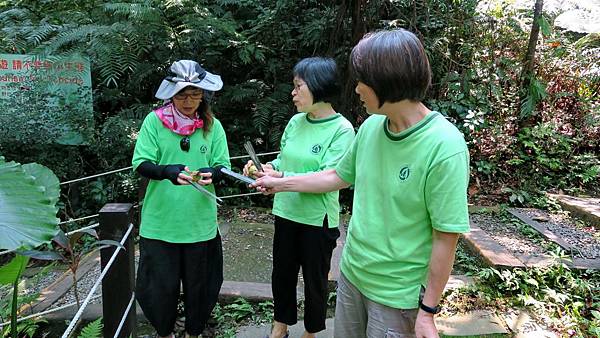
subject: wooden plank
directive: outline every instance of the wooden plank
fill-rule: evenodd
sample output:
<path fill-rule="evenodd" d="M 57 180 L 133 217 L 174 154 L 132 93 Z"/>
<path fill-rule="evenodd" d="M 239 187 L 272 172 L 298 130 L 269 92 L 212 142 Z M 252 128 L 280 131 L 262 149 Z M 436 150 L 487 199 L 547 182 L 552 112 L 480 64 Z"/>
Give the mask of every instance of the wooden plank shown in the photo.
<path fill-rule="evenodd" d="M 557 194 L 548 194 L 549 197 L 555 198 L 564 209 L 570 211 L 573 215 L 591 223 L 595 228 L 600 229 L 600 199 L 598 198 L 579 197 Z"/>
<path fill-rule="evenodd" d="M 469 233 L 461 234 L 469 246 L 474 252 L 482 257 L 486 263 L 493 266 L 506 267 L 524 267 L 526 266 L 505 248 L 499 244 L 489 235 L 475 224 L 471 221 L 471 229 Z"/>
<path fill-rule="evenodd" d="M 587 269 L 600 270 L 600 259 L 595 259 L 577 258 L 573 258 L 572 266 L 577 269 L 583 269 L 583 270 Z"/>
<path fill-rule="evenodd" d="M 543 256 L 539 256 L 523 254 L 518 254 L 517 257 L 528 267 L 546 267 L 557 263 L 555 258 L 547 255 Z M 596 270 L 600 269 L 600 260 L 595 259 L 575 258 L 571 259 L 573 260 L 563 260 L 563 263 L 567 265 L 570 269 L 586 270 L 590 269 L 592 270 Z"/>
<path fill-rule="evenodd" d="M 544 255 L 545 256 L 541 256 L 526 254 L 517 253 L 515 254 L 518 258 L 520 260 L 528 267 L 546 267 L 551 265 L 556 264 L 556 260 L 553 257 Z"/>
<path fill-rule="evenodd" d="M 68 270 L 64 273 L 51 284 L 42 290 L 35 302 L 30 305 L 28 304 L 23 306 L 19 312 L 24 315 L 36 313 L 44 311 L 66 294 L 73 285 L 72 271 Z M 99 263 L 100 257 L 98 252 L 93 252 L 83 257 L 77 270 L 77 281 L 81 280 L 85 275 Z"/>
<path fill-rule="evenodd" d="M 537 231 L 544 237 L 549 240 L 557 244 L 567 251 L 567 252 L 571 252 L 572 246 L 560 237 L 555 234 L 551 231 L 542 223 L 534 220 L 524 212 L 528 210 L 533 211 L 537 209 L 526 209 L 508 208 L 509 213 L 516 217 L 533 228 Z"/>
<path fill-rule="evenodd" d="M 258 301 L 273 300 L 271 285 L 270 283 L 241 282 L 233 281 L 224 281 L 220 291 L 219 298 L 226 300 L 239 297 L 254 301 Z M 305 297 L 302 289 L 298 288 L 297 291 L 297 298 L 302 299 Z"/>

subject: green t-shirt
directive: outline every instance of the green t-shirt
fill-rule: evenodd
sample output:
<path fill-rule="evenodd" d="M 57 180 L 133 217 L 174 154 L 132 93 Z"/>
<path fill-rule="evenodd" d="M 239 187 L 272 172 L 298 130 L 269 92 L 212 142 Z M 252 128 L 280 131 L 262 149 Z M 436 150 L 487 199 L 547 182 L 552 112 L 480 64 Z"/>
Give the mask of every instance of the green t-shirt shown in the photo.
<path fill-rule="evenodd" d="M 339 114 L 317 120 L 310 119 L 307 113 L 298 113 L 292 117 L 286 127 L 281 140 L 281 151 L 276 160 L 271 162 L 276 170 L 284 172 L 284 176 L 302 175 L 334 168 L 350 146 L 355 135 L 353 127 L 349 121 Z M 339 192 L 333 192 L 316 194 L 312 193 L 286 192 L 277 193 L 274 198 L 273 214 L 299 223 L 317 226 L 322 226 L 325 215 L 327 215 L 328 226 L 332 228 L 339 225 Z"/>
<path fill-rule="evenodd" d="M 217 207 L 215 201 L 198 191 L 190 185 L 174 185 L 168 180 L 150 180 L 145 195 L 141 218 L 140 233 L 142 237 L 174 243 L 191 243 L 209 240 L 215 237 L 218 228 L 217 223 Z M 216 118 L 210 131 L 205 137 L 202 129 L 197 130 L 190 136 L 190 148 L 188 152 L 181 150 L 180 141 L 183 137 L 164 127 L 156 114 L 152 112 L 146 116 L 138 136 L 132 161 L 134 171 L 143 162 L 148 161 L 159 165 L 176 164 L 187 165 L 191 170 L 222 165 L 229 168 L 230 164 L 226 136 L 221 124 Z M 204 187 L 214 193 L 214 185 L 209 185 Z"/>
<path fill-rule="evenodd" d="M 337 166 L 336 171 L 341 179 L 355 186 L 353 210 L 341 264 L 341 271 L 365 296 L 374 301 L 394 308 L 407 309 L 417 308 L 420 286 L 426 284 L 432 246 L 432 230 L 455 233 L 470 231 L 467 207 L 467 189 L 469 177 L 469 156 L 466 144 L 461 133 L 438 112 L 432 112 L 416 124 L 398 134 L 392 134 L 388 128 L 387 118 L 382 115 L 373 115 L 362 124 L 351 148 Z"/>

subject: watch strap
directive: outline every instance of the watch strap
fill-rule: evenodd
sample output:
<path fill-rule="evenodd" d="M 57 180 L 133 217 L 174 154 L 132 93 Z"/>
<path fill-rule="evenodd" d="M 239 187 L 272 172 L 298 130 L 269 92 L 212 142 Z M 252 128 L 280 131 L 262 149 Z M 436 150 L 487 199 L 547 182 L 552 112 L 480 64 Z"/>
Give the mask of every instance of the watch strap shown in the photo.
<path fill-rule="evenodd" d="M 419 302 L 419 305 L 420 309 L 426 312 L 434 315 L 439 313 L 440 311 L 441 313 L 441 308 L 439 305 L 434 307 L 430 307 L 426 305 L 421 302 Z"/>

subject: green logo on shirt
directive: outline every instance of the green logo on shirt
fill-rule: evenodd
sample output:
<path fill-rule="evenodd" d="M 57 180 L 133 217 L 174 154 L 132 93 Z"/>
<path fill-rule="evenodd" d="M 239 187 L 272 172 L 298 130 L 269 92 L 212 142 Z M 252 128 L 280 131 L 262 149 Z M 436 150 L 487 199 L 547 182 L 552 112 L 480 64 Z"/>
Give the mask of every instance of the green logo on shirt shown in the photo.
<path fill-rule="evenodd" d="M 202 145 L 200 148 L 200 152 L 204 154 L 205 153 L 207 152 L 207 147 L 206 145 Z"/>
<path fill-rule="evenodd" d="M 313 154 L 317 154 L 321 152 L 322 148 L 323 147 L 319 144 L 316 144 L 312 146 L 311 151 Z"/>
<path fill-rule="evenodd" d="M 401 181 L 404 181 L 409 177 L 410 173 L 410 169 L 408 167 L 404 167 L 400 170 L 399 177 Z"/>

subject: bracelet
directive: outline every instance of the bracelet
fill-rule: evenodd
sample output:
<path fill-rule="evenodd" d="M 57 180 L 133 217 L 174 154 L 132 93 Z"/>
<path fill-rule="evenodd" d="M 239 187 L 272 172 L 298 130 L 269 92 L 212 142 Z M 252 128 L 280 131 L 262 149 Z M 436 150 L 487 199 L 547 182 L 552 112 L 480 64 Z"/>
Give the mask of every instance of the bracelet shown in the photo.
<path fill-rule="evenodd" d="M 437 314 L 441 312 L 441 308 L 439 305 L 434 307 L 430 307 L 426 305 L 421 302 L 419 302 L 419 308 L 424 311 L 431 314 Z"/>

